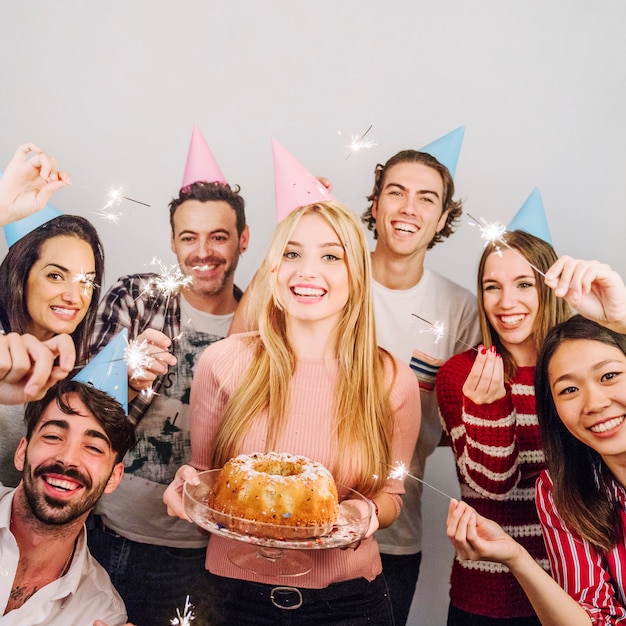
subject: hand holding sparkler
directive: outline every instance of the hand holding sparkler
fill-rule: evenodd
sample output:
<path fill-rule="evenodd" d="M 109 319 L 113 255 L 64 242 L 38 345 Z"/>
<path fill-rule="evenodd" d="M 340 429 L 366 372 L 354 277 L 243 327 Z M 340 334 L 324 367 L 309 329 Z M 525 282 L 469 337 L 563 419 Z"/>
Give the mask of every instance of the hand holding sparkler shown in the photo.
<path fill-rule="evenodd" d="M 172 342 L 165 334 L 158 330 L 149 328 L 144 331 L 134 340 L 130 342 L 125 352 L 125 359 L 128 366 L 129 388 L 136 393 L 148 392 L 156 378 L 167 373 L 168 367 L 176 365 L 178 359 L 168 350 Z"/>
<path fill-rule="evenodd" d="M 617 332 L 626 333 L 626 287 L 620 275 L 609 266 L 595 261 L 578 260 L 567 256 L 561 256 L 546 273 L 545 281 L 548 286 L 554 289 L 556 295 L 563 298 L 582 315 Z"/>
<path fill-rule="evenodd" d="M 505 397 L 506 393 L 504 382 L 504 367 L 501 355 L 497 354 L 495 345 L 488 349 L 480 345 L 474 362 L 462 389 L 463 395 L 478 405 L 491 404 Z"/>
<path fill-rule="evenodd" d="M 42 151 L 36 144 L 26 143 L 19 147 L 0 178 L 0 226 L 23 218 L 43 208 L 54 192 L 71 183 L 69 174 L 57 171 L 55 159 Z"/>

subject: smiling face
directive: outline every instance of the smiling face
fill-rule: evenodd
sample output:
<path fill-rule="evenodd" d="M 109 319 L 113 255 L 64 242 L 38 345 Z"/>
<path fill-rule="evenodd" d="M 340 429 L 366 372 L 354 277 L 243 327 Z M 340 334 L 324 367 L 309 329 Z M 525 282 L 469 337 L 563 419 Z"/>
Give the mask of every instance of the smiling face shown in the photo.
<path fill-rule="evenodd" d="M 548 365 L 548 377 L 555 408 L 563 424 L 572 435 L 599 453 L 611 468 L 611 459 L 617 457 L 626 458 L 626 356 L 618 347 L 598 341 L 584 339 L 563 341 L 555 351 Z"/>
<path fill-rule="evenodd" d="M 237 234 L 236 213 L 226 201 L 208 201 L 188 200 L 177 206 L 173 219 L 173 230 L 171 243 L 172 251 L 176 254 L 181 270 L 184 274 L 193 278 L 192 286 L 185 291 L 199 299 L 221 295 L 227 291 L 232 293 L 235 272 L 240 255 L 248 246 L 248 227 L 246 226 L 241 235 Z"/>
<path fill-rule="evenodd" d="M 40 522 L 51 525 L 66 524 L 86 515 L 93 507 L 102 494 L 113 491 L 121 479 L 123 472 L 123 463 L 116 463 L 116 455 L 102 426 L 74 394 L 65 398 L 78 415 L 70 415 L 63 413 L 54 400 L 47 406 L 33 431 L 29 441 L 22 439 L 15 455 L 15 464 L 18 470 L 23 470 L 22 487 L 31 511 Z"/>
<path fill-rule="evenodd" d="M 331 333 L 337 325 L 349 298 L 349 280 L 344 248 L 336 232 L 324 218 L 317 214 L 312 213 L 305 215 L 299 220 L 288 241 L 277 274 L 277 297 L 286 314 L 289 324 L 300 323 L 325 323 Z"/>
<path fill-rule="evenodd" d="M 423 259 L 429 244 L 437 233 L 446 225 L 447 211 L 443 213 L 443 181 L 441 175 L 436 170 L 421 163 L 409 162 L 402 162 L 392 166 L 386 173 L 380 194 L 372 203 L 372 215 L 376 221 L 377 240 L 376 255 L 381 253 L 403 257 L 419 257 Z"/>
<path fill-rule="evenodd" d="M 518 365 L 533 365 L 536 359 L 536 348 L 534 333 L 539 306 L 539 297 L 534 273 L 528 262 L 515 251 L 506 249 L 490 254 L 486 260 L 482 280 L 482 290 L 483 306 L 489 322 L 499 337 L 502 344 L 511 354 Z"/>
<path fill-rule="evenodd" d="M 30 321 L 27 331 L 42 341 L 60 333 L 71 334 L 85 317 L 93 296 L 93 282 L 95 278 L 95 260 L 92 248 L 86 241 L 72 236 L 57 236 L 46 240 L 42 245 L 39 257 L 30 270 L 26 284 L 26 306 Z"/>

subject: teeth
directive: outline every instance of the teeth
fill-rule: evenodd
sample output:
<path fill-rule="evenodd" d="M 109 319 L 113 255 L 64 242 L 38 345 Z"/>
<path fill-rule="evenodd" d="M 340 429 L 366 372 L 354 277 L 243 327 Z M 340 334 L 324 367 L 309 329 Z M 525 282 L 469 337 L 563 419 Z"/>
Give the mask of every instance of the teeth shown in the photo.
<path fill-rule="evenodd" d="M 513 315 L 509 316 L 500 316 L 502 323 L 509 325 L 513 325 L 518 323 L 524 319 L 525 315 Z"/>
<path fill-rule="evenodd" d="M 192 266 L 192 269 L 196 271 L 211 271 L 217 267 L 217 265 L 210 265 L 204 264 L 206 265 L 198 266 Z"/>
<path fill-rule="evenodd" d="M 417 228 L 413 225 L 402 223 L 396 223 L 394 226 L 395 229 L 404 232 L 413 233 L 417 232 Z"/>
<path fill-rule="evenodd" d="M 55 313 L 66 316 L 72 316 L 76 313 L 74 309 L 68 309 L 63 307 L 53 306 L 52 309 Z"/>
<path fill-rule="evenodd" d="M 301 296 L 309 296 L 320 297 L 324 295 L 324 289 L 318 289 L 306 287 L 294 287 L 293 290 L 296 295 Z"/>
<path fill-rule="evenodd" d="M 589 429 L 595 433 L 602 433 L 607 432 L 616 427 L 624 421 L 625 417 L 621 416 L 609 420 L 600 424 L 594 426 Z"/>
<path fill-rule="evenodd" d="M 76 488 L 77 484 L 74 482 L 66 481 L 68 480 L 50 478 L 46 478 L 46 482 L 52 486 L 66 490 L 70 491 Z"/>

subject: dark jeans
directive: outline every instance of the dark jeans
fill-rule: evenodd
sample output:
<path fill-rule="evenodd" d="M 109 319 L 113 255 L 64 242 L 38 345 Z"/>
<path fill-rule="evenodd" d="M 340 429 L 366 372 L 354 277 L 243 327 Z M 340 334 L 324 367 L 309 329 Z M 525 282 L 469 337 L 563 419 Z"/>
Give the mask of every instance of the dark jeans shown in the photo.
<path fill-rule="evenodd" d="M 208 575 L 205 568 L 206 548 L 180 549 L 140 543 L 126 539 L 103 527 L 98 516 L 88 520 L 88 545 L 92 554 L 108 572 L 112 582 L 126 604 L 129 621 L 137 626 L 152 626 L 169 625 L 171 619 L 177 617 L 177 608 L 183 614 L 186 596 L 190 595 L 190 603 L 195 606 L 193 626 L 208 626 L 213 624 L 212 613 L 213 602 Z"/>
<path fill-rule="evenodd" d="M 397 555 L 381 554 L 384 576 L 386 581 L 393 610 L 395 626 L 405 626 L 407 621 L 416 587 L 422 556 L 422 552 L 410 555 Z"/>
<path fill-rule="evenodd" d="M 449 604 L 449 610 L 448 615 L 447 626 L 542 626 L 537 616 L 521 618 L 493 618 L 472 614 L 461 610 Z"/>
<path fill-rule="evenodd" d="M 274 586 L 209 575 L 213 579 L 212 586 L 220 603 L 216 611 L 220 614 L 218 618 L 214 615 L 214 626 L 318 626 L 322 625 L 349 626 L 393 626 L 393 616 L 383 575 L 370 582 L 361 578 L 332 584 L 322 589 L 297 588 L 297 578 L 286 578 L 283 585 Z"/>

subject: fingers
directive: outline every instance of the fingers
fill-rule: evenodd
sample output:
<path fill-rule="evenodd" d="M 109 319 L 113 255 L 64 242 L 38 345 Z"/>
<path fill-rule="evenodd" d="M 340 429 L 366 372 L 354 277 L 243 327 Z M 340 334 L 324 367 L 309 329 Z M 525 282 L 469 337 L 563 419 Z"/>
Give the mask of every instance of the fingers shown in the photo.
<path fill-rule="evenodd" d="M 463 394 L 476 404 L 490 404 L 502 398 L 506 395 L 506 391 L 504 383 L 504 369 L 501 356 L 497 352 L 495 346 L 487 349 L 483 346 L 479 346 L 477 355 L 467 378 L 463 386 Z"/>
<path fill-rule="evenodd" d="M 128 371 L 129 381 L 132 381 L 131 389 L 138 391 L 147 390 L 158 377 L 166 374 L 170 366 L 176 365 L 177 361 L 176 357 L 168 351 L 173 341 L 163 333 L 155 329 L 147 329 L 139 335 L 135 341 L 135 345 L 141 345 L 147 357 L 147 362 L 138 368 L 130 365 Z"/>
<path fill-rule="evenodd" d="M 163 501 L 167 508 L 168 515 L 181 518 L 191 522 L 185 511 L 183 503 L 183 487 L 185 482 L 189 482 L 192 485 L 197 486 L 200 482 L 197 470 L 189 465 L 183 465 L 177 471 L 174 479 L 167 487 L 163 495 Z"/>

